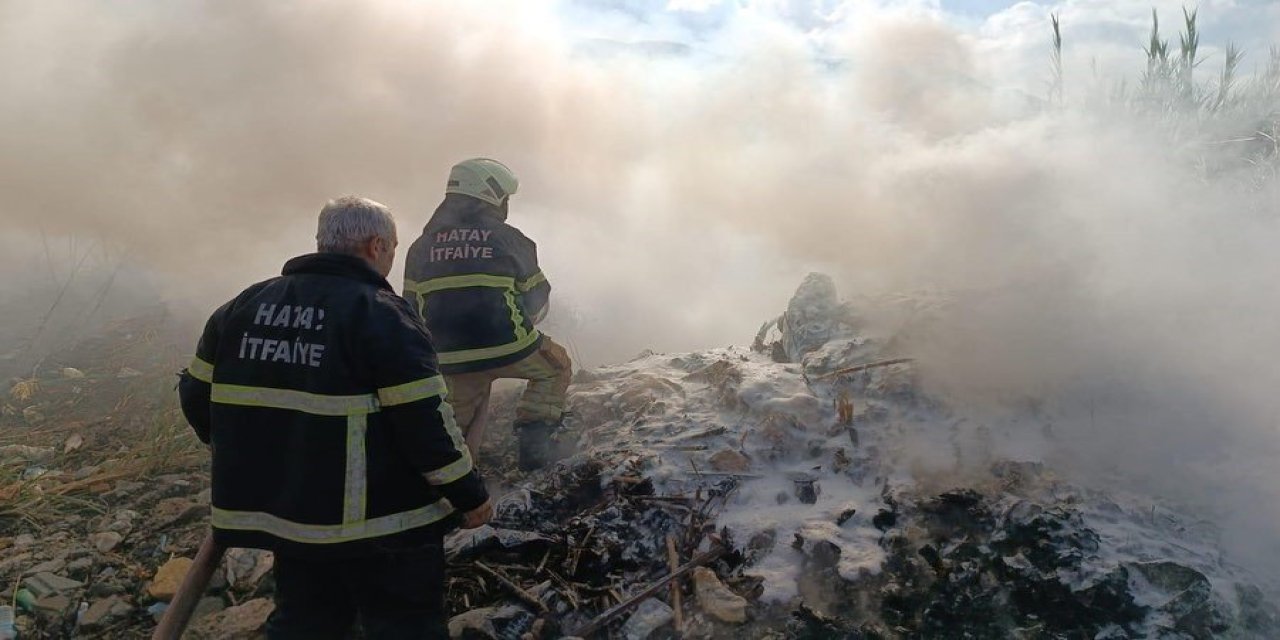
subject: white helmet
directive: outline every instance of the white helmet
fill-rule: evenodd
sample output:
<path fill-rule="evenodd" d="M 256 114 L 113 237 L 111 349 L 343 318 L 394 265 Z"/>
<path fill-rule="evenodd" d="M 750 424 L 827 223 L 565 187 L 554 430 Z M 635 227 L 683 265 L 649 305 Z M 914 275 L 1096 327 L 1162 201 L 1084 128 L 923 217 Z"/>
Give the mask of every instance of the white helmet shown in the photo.
<path fill-rule="evenodd" d="M 507 197 L 516 193 L 518 188 L 518 178 L 503 164 L 494 160 L 485 158 L 473 158 L 461 162 L 453 166 L 449 175 L 446 193 L 456 193 L 471 196 L 496 206 L 502 206 Z"/>

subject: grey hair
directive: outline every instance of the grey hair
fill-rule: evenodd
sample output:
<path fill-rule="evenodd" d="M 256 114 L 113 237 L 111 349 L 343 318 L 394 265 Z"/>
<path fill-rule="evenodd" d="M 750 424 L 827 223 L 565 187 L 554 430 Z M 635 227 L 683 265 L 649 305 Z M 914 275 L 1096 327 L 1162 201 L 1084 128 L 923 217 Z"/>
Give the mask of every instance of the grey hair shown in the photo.
<path fill-rule="evenodd" d="M 395 221 L 388 207 L 382 204 L 366 198 L 354 196 L 344 196 L 328 202 L 320 212 L 316 239 L 318 251 L 323 252 L 350 254 L 358 253 L 361 244 L 376 236 L 389 242 L 394 240 L 396 235 Z"/>

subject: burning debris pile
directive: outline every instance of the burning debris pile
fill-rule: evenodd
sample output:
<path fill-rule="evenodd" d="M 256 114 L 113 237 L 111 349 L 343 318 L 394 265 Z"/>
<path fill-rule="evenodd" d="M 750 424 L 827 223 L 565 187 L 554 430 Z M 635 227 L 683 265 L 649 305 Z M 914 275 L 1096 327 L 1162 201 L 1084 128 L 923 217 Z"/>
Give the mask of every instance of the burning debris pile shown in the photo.
<path fill-rule="evenodd" d="M 1275 637 L 1280 621 L 1273 593 L 1264 591 L 1247 571 L 1228 562 L 1217 547 L 1215 526 L 1145 497 L 1072 485 L 1036 459 L 1000 459 L 991 442 L 1015 436 L 983 426 L 964 431 L 966 420 L 919 391 L 910 359 L 890 350 L 893 341 L 867 338 L 853 309 L 837 301 L 831 280 L 814 274 L 805 281 L 784 316 L 764 326 L 752 349 L 730 348 L 680 355 L 643 354 L 634 361 L 579 374 L 571 398 L 582 452 L 553 472 L 525 483 L 505 497 L 494 530 L 481 536 L 495 553 L 472 561 L 505 568 L 502 581 L 461 564 L 452 587 L 465 593 L 464 605 L 484 604 L 491 624 L 466 626 L 479 637 L 517 637 L 545 619 L 559 634 L 597 628 L 613 637 L 673 637 L 678 627 L 686 637 L 808 638 L 1009 637 Z M 680 600 L 648 589 L 690 558 L 717 550 L 724 554 L 682 582 Z M 917 470 L 920 447 L 944 453 L 949 465 Z M 588 623 L 624 604 L 635 607 L 600 627 Z M 668 558 L 663 544 L 672 539 L 677 558 Z"/>
<path fill-rule="evenodd" d="M 1146 497 L 1073 485 L 1039 460 L 1000 457 L 991 443 L 1018 435 L 974 425 L 919 390 L 912 361 L 885 339 L 865 336 L 854 309 L 838 301 L 830 279 L 811 275 L 782 317 L 764 327 L 752 348 L 726 348 L 678 355 L 644 354 L 630 362 L 579 373 L 571 392 L 573 456 L 531 477 L 515 472 L 508 430 L 492 428 L 478 459 L 499 498 L 493 523 L 447 539 L 450 633 L 459 638 L 549 638 L 569 636 L 627 638 L 995 638 L 1278 637 L 1280 616 L 1271 587 L 1225 560 L 1216 543 L 1216 526 Z M 185 350 L 155 345 L 156 332 L 126 331 L 49 360 L 49 374 L 15 380 L 9 389 L 0 444 L 0 579 L 13 586 L 22 637 L 145 638 L 188 567 L 206 528 L 208 500 L 205 452 L 180 423 L 171 398 L 172 375 Z M 256 638 L 272 605 L 271 554 L 233 549 L 200 606 L 191 637 Z M 514 392 L 495 395 L 495 425 L 510 413 Z"/>

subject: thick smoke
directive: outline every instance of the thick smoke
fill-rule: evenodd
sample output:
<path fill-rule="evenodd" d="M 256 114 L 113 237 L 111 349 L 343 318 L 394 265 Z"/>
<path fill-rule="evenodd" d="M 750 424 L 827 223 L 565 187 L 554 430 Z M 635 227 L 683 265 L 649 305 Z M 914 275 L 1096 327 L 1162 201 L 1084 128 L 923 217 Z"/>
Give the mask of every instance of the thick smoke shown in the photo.
<path fill-rule="evenodd" d="M 1277 190 L 1216 143 L 1251 136 L 1257 121 L 1226 122 L 1217 139 L 1179 139 L 1165 123 L 1094 103 L 1113 88 L 1076 64 L 1064 108 L 1043 103 L 1043 78 L 927 12 L 851 2 L 817 24 L 796 25 L 765 9 L 741 11 L 690 47 L 647 37 L 624 43 L 571 32 L 553 4 L 520 2 L 0 2 L 0 149 L 0 211 L 11 252 L 0 263 L 6 282 L 22 281 L 42 236 L 90 238 L 117 249 L 171 300 L 205 311 L 311 246 L 315 214 L 327 198 L 353 192 L 385 202 L 397 213 L 403 245 L 413 238 L 441 196 L 442 179 L 453 161 L 478 154 L 500 158 L 522 176 L 511 220 L 540 242 L 545 269 L 556 286 L 553 330 L 588 364 L 627 358 L 643 348 L 689 349 L 747 340 L 759 323 L 782 309 L 790 290 L 809 269 L 828 269 L 851 295 L 930 289 L 950 300 L 903 347 L 919 356 L 930 387 L 978 411 L 1040 397 L 1064 456 L 1085 474 L 1124 467 L 1167 495 L 1202 502 L 1233 518 L 1236 548 L 1257 552 L 1248 539 L 1277 540 L 1277 483 L 1261 474 L 1277 453 L 1278 324 L 1274 283 L 1280 272 Z M 1048 13 L 1035 8 L 1044 39 L 1047 65 Z"/>

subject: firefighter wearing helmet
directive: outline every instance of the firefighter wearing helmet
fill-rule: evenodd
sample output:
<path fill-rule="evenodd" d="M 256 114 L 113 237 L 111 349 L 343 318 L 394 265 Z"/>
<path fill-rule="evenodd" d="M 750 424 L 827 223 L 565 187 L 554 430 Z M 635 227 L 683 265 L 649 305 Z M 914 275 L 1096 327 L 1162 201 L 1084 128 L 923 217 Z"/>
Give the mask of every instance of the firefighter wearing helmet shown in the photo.
<path fill-rule="evenodd" d="M 572 365 L 565 349 L 535 328 L 547 313 L 551 286 L 538 264 L 536 244 L 507 222 L 509 199 L 518 191 L 519 181 L 502 162 L 478 157 L 456 164 L 450 171 L 444 197 L 418 239 L 408 249 L 405 271 L 404 295 L 420 313 L 432 335 L 457 422 L 474 456 L 482 440 L 491 385 L 498 378 L 524 379 L 529 382 L 517 405 L 514 429 L 519 445 L 519 466 L 527 471 L 542 467 L 552 460 L 555 434 L 562 424 Z"/>

